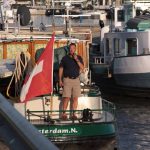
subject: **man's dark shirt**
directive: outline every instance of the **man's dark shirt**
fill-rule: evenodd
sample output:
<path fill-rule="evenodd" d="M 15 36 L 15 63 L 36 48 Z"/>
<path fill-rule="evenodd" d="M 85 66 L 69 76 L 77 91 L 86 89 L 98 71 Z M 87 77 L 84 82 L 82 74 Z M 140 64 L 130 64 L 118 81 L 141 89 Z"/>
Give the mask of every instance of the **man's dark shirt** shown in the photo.
<path fill-rule="evenodd" d="M 60 64 L 60 67 L 63 67 L 63 75 L 64 77 L 68 77 L 73 78 L 71 77 L 75 78 L 79 76 L 80 69 L 78 64 L 77 64 L 76 60 L 71 57 L 68 55 L 67 55 L 63 57 Z M 82 60 L 81 56 L 77 55 L 78 60 L 83 64 L 83 60 Z"/>

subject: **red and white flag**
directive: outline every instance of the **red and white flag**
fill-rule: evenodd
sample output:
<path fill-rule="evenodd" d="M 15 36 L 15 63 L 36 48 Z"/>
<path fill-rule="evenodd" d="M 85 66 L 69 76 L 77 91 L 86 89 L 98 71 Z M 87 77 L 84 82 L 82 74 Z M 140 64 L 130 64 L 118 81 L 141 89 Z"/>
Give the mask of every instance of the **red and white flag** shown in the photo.
<path fill-rule="evenodd" d="M 53 92 L 53 67 L 54 51 L 53 47 L 54 43 L 54 35 L 53 33 L 52 37 L 48 43 L 45 49 L 41 55 L 34 68 L 29 77 L 25 79 L 25 83 L 23 85 L 20 96 L 20 101 L 22 102 L 26 102 L 37 96 L 38 96 L 51 93 Z"/>

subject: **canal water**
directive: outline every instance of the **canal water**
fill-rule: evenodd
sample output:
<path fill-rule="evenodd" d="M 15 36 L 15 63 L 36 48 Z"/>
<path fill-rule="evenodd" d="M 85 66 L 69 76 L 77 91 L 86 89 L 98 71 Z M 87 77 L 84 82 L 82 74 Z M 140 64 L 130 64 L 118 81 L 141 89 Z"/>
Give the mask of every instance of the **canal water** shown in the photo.
<path fill-rule="evenodd" d="M 65 25 L 66 21 L 65 23 L 65 17 L 56 16 L 52 17 L 54 16 L 37 15 L 32 15 L 31 17 L 31 21 L 33 21 L 33 27 L 37 27 L 36 28 L 40 27 L 41 24 L 45 25 L 47 27 L 54 25 L 56 26 L 60 26 Z M 94 18 L 88 17 L 81 16 L 83 17 L 76 17 L 68 19 L 70 20 L 70 26 L 82 26 L 84 25 L 89 27 L 89 28 L 93 26 L 99 26 L 99 21 L 98 17 Z M 110 20 L 104 20 L 104 24 L 105 26 L 109 24 L 110 24 Z"/>
<path fill-rule="evenodd" d="M 116 136 L 117 142 L 117 149 L 122 150 L 150 150 L 150 99 L 148 98 L 141 98 L 128 96 L 122 95 L 123 96 L 113 95 L 114 94 L 109 95 L 105 93 L 103 96 L 105 98 L 115 103 L 116 105 L 117 110 L 116 114 L 117 120 L 117 138 Z"/>
<path fill-rule="evenodd" d="M 47 16 L 43 15 L 39 16 L 35 15 L 34 16 L 33 15 L 31 19 L 33 22 L 33 26 L 37 27 L 42 23 L 47 26 L 52 25 L 53 23 L 57 26 L 61 26 L 65 24 L 65 19 L 64 17 L 54 16 L 56 17 L 51 16 Z M 86 24 L 93 26 L 93 25 L 97 25 L 99 24 L 99 20 L 95 19 L 92 19 L 92 20 L 89 18 L 87 18 L 83 20 L 83 18 L 81 18 L 77 17 L 79 18 L 70 19 L 72 25 L 77 24 L 78 24 L 78 25 L 83 23 Z"/>

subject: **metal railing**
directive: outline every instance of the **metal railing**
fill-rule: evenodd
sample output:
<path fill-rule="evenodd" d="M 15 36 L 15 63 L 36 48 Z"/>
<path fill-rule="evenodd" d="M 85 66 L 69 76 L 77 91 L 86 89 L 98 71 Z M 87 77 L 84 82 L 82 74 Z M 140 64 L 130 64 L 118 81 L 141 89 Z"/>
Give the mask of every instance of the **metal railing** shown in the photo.
<path fill-rule="evenodd" d="M 105 120 L 107 121 L 108 120 L 107 116 L 109 116 L 105 113 L 109 112 L 109 113 L 113 115 L 111 116 L 113 121 L 117 120 L 115 119 L 116 117 L 116 108 L 115 104 L 111 102 L 104 99 L 102 101 L 103 111 L 105 115 Z"/>
<path fill-rule="evenodd" d="M 65 111 L 67 115 L 68 116 L 70 116 L 75 113 L 78 117 L 77 121 L 78 120 L 79 122 L 77 123 L 84 123 L 85 116 L 83 115 L 84 111 L 87 111 L 87 121 L 90 122 L 91 120 L 92 124 L 94 121 L 105 122 L 111 122 L 115 121 L 116 114 L 115 113 L 116 108 L 114 104 L 106 100 L 102 99 L 102 109 L 91 109 L 87 108 L 82 110 L 67 110 Z M 26 116 L 27 120 L 28 120 L 32 122 L 33 121 L 39 120 L 41 123 L 43 120 L 43 123 L 54 123 L 55 121 L 59 121 L 57 122 L 61 123 L 61 115 L 64 111 L 62 110 L 57 110 L 39 111 L 30 111 L 29 108 L 26 112 Z M 73 119 L 68 119 L 65 121 L 71 121 L 73 124 L 75 120 Z"/>

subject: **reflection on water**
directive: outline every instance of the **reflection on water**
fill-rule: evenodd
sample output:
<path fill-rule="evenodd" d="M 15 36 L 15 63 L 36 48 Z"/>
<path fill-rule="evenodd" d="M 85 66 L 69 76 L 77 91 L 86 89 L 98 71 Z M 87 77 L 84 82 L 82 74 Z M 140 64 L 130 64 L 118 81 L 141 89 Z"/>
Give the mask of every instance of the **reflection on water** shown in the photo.
<path fill-rule="evenodd" d="M 45 25 L 52 25 L 53 21 L 53 17 L 51 16 L 47 17 L 49 16 L 41 15 L 34 15 L 36 16 L 31 16 L 31 20 L 33 21 L 33 26 L 37 27 L 42 23 Z M 60 25 L 64 24 L 64 19 L 61 17 L 57 18 L 54 18 L 54 21 L 55 25 Z"/>
<path fill-rule="evenodd" d="M 99 141 L 90 141 L 92 142 L 88 141 L 83 143 L 79 143 L 65 144 L 57 144 L 58 148 L 61 150 L 114 150 L 115 144 L 115 139 L 113 138 L 107 138 L 105 139 L 103 138 Z"/>
<path fill-rule="evenodd" d="M 32 14 L 31 19 L 33 22 L 33 26 L 36 27 L 40 27 L 38 26 L 42 23 L 45 25 L 52 25 L 53 21 L 56 26 L 60 26 L 64 24 L 65 24 L 65 19 L 64 17 L 60 17 L 54 16 L 56 17 L 51 16 L 39 15 L 33 15 Z M 83 19 L 83 17 L 79 17 L 77 18 L 71 19 L 71 24 L 79 24 L 77 25 L 81 24 L 85 23 L 83 24 L 88 24 L 89 26 L 92 25 L 90 26 L 97 25 L 95 26 L 99 25 L 99 20 L 97 19 L 91 19 L 89 18 Z"/>

